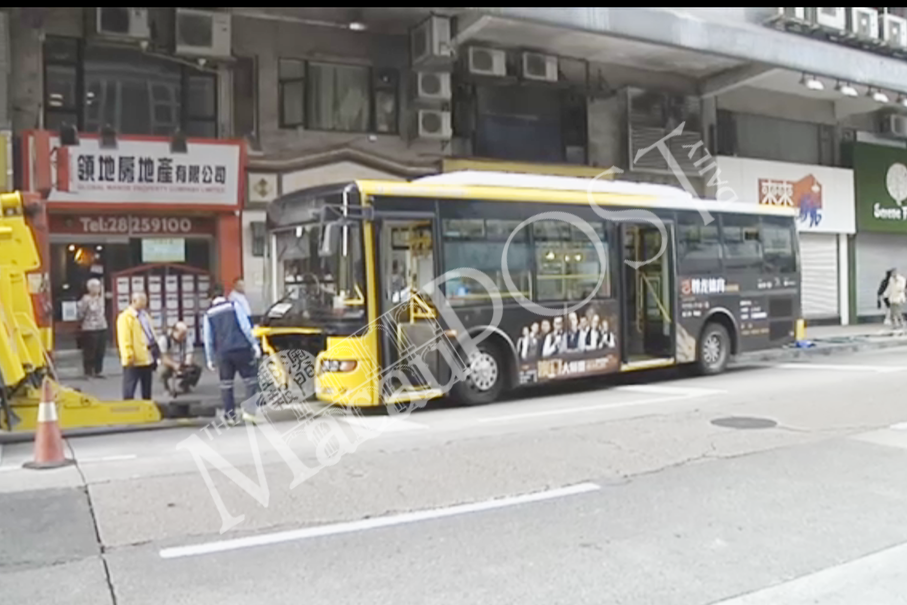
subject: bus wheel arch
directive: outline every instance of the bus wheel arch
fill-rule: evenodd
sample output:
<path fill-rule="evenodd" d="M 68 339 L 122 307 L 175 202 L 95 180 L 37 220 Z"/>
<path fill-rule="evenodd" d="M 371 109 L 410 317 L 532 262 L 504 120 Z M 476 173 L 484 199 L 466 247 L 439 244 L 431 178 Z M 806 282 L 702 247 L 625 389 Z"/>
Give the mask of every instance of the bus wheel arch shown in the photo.
<path fill-rule="evenodd" d="M 504 336 L 494 331 L 490 335 L 476 345 L 478 355 L 482 356 L 484 361 L 493 365 L 494 383 L 489 386 L 482 384 L 484 388 L 480 390 L 475 389 L 469 380 L 458 381 L 453 387 L 452 392 L 456 400 L 467 405 L 482 405 L 498 399 L 500 395 L 512 388 L 515 382 L 516 370 L 516 361 L 512 346 Z M 480 333 L 486 328 L 475 328 L 470 331 L 471 336 Z M 465 352 L 461 350 L 464 360 L 470 362 L 465 357 Z"/>
<path fill-rule="evenodd" d="M 731 315 L 723 310 L 715 310 L 707 317 L 697 340 L 697 354 L 696 363 L 699 373 L 707 375 L 721 373 L 726 367 L 730 357 L 737 354 L 739 349 L 739 343 L 737 327 Z"/>

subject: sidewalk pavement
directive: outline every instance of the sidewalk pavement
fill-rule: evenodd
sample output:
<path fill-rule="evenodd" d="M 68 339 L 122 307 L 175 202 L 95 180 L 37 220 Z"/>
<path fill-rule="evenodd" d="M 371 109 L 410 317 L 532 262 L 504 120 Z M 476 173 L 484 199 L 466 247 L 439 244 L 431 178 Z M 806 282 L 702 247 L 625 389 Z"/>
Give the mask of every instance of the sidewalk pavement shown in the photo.
<path fill-rule="evenodd" d="M 54 353 L 55 368 L 58 380 L 64 385 L 107 401 L 122 399 L 122 383 L 123 369 L 115 351 L 108 350 L 103 367 L 103 378 L 85 378 L 82 369 L 81 350 L 67 350 Z M 182 400 L 197 402 L 204 405 L 219 406 L 220 394 L 218 386 L 218 375 L 204 368 L 204 352 L 199 350 L 194 353 L 195 362 L 203 366 L 203 371 L 198 384 L 190 393 L 177 397 L 177 404 Z M 157 372 L 155 372 L 152 389 L 152 399 L 161 403 L 170 402 L 172 397 L 166 392 Z M 241 401 L 243 392 L 241 384 L 237 384 L 237 396 Z M 140 395 L 137 388 L 136 395 Z"/>
<path fill-rule="evenodd" d="M 866 351 L 902 346 L 907 346 L 907 332 L 895 333 L 889 327 L 879 323 L 870 323 L 845 326 L 823 326 L 807 327 L 803 343 L 796 343 L 786 347 L 745 354 L 740 360 L 755 361 L 778 361 L 823 355 L 849 354 Z"/>

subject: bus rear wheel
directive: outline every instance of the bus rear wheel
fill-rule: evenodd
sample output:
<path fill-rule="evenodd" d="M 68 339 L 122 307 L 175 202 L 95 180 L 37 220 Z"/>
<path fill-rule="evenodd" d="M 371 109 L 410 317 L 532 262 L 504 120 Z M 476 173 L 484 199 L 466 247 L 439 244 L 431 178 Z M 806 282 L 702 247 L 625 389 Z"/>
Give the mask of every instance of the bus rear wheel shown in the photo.
<path fill-rule="evenodd" d="M 473 354 L 467 361 L 467 369 L 466 376 L 453 387 L 454 398 L 466 405 L 481 405 L 489 403 L 497 399 L 504 389 L 506 377 L 506 368 L 499 348 L 490 343 L 480 343 Z"/>
<path fill-rule="evenodd" d="M 705 328 L 697 345 L 697 367 L 699 374 L 710 375 L 721 373 L 726 368 L 730 355 L 730 337 L 726 328 L 718 322 L 710 322 Z"/>

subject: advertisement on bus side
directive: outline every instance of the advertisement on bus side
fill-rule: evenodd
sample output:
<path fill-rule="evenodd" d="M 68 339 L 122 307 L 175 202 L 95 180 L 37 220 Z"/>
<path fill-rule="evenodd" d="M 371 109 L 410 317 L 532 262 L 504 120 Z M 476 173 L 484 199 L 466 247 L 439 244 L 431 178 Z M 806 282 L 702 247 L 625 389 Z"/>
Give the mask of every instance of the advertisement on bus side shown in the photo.
<path fill-rule="evenodd" d="M 513 336 L 520 368 L 520 383 L 524 384 L 610 373 L 619 370 L 620 358 L 618 320 L 617 315 L 609 309 L 607 304 L 593 303 L 583 309 L 554 317 L 537 317 L 519 328 L 519 333 Z"/>

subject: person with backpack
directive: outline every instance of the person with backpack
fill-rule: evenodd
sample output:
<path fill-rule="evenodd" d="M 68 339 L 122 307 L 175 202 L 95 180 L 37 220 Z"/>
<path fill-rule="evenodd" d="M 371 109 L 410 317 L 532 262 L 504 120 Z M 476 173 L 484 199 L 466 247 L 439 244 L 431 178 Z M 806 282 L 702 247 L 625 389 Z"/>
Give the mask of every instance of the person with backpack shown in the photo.
<path fill-rule="evenodd" d="M 218 372 L 220 380 L 220 387 L 226 422 L 231 425 L 237 424 L 234 394 L 234 379 L 237 372 L 243 380 L 247 398 L 255 397 L 258 408 L 260 401 L 256 360 L 261 357 L 261 350 L 252 333 L 251 323 L 244 309 L 224 296 L 224 287 L 216 285 L 213 291 L 213 299 L 211 305 L 204 315 L 203 329 L 205 354 L 209 370 Z M 255 422 L 255 415 L 242 410 L 242 419 L 247 422 Z"/>

